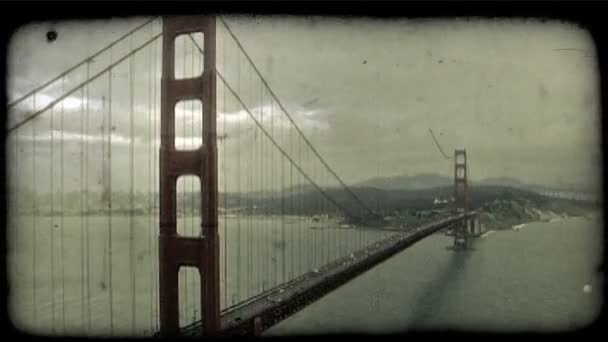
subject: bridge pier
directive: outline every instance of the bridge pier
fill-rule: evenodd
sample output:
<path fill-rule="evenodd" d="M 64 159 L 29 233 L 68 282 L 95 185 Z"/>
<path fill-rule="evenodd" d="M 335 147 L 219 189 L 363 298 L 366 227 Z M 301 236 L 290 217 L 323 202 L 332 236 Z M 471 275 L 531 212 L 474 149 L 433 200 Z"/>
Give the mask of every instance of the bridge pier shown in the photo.
<path fill-rule="evenodd" d="M 453 245 L 455 249 L 465 249 L 469 247 L 473 239 L 478 237 L 482 234 L 481 227 L 477 214 L 473 213 L 465 217 L 454 227 L 451 234 L 454 238 Z"/>
<path fill-rule="evenodd" d="M 481 220 L 479 216 L 480 215 L 476 215 L 476 219 L 478 230 L 478 235 L 480 236 L 484 234 L 485 233 L 484 228 L 482 225 Z"/>
<path fill-rule="evenodd" d="M 480 220 L 478 215 L 475 215 L 469 218 L 470 228 L 470 234 L 475 237 L 479 237 L 483 232 L 481 226 Z"/>

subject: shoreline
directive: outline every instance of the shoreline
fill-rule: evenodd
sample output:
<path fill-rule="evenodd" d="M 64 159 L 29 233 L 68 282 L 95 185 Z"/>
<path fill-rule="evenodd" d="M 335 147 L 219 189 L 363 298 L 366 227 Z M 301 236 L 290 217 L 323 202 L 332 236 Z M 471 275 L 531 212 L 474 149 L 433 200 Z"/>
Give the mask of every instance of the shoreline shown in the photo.
<path fill-rule="evenodd" d="M 535 220 L 523 221 L 510 227 L 504 228 L 496 228 L 488 230 L 488 232 L 504 231 L 513 230 L 520 230 L 524 228 L 530 224 L 541 223 L 551 223 L 562 222 L 567 220 L 576 219 L 589 219 L 587 220 L 599 218 L 600 213 L 590 213 L 585 215 L 569 215 L 551 218 L 549 219 Z"/>

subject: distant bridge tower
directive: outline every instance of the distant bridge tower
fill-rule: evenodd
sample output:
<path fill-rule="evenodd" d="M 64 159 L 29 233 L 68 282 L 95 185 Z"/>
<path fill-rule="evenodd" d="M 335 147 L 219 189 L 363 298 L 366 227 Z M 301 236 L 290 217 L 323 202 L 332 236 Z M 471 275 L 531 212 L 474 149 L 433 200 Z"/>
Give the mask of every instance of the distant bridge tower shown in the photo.
<path fill-rule="evenodd" d="M 468 178 L 467 159 L 466 150 L 455 150 L 454 155 L 454 201 L 453 203 L 456 214 L 468 214 L 469 210 Z M 479 235 L 480 231 L 480 225 L 476 216 L 461 220 L 453 230 L 454 242 L 454 247 L 465 247 L 468 245 L 471 238 Z"/>
<path fill-rule="evenodd" d="M 466 212 L 468 208 L 468 194 L 467 165 L 466 150 L 455 150 L 454 157 L 454 206 L 457 212 Z"/>

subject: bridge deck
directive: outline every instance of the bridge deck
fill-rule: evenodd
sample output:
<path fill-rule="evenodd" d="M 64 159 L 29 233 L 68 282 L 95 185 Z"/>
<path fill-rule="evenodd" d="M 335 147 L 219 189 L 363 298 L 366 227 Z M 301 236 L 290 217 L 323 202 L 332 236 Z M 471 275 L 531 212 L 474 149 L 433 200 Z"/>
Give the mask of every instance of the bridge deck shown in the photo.
<path fill-rule="evenodd" d="M 221 317 L 222 330 L 226 335 L 243 334 L 249 335 L 255 333 L 254 320 L 259 317 L 261 321 L 261 325 L 258 329 L 264 330 L 277 323 L 296 312 L 362 273 L 422 239 L 464 218 L 465 214 L 461 214 L 430 223 L 425 224 L 401 234 L 397 234 L 368 246 L 345 257 L 326 265 L 322 268 L 308 273 L 281 286 L 258 296 L 242 304 L 223 313 Z M 197 322 L 181 329 L 183 335 L 199 335 L 201 331 L 201 322 Z M 471 217 L 475 213 L 469 213 L 465 215 Z"/>

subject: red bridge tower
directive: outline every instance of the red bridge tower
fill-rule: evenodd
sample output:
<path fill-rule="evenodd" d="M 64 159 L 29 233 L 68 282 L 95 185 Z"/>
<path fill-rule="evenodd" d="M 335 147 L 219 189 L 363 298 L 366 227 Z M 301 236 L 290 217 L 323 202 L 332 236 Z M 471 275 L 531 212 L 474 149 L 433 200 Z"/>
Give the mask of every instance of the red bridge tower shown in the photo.
<path fill-rule="evenodd" d="M 454 209 L 457 214 L 469 214 L 468 179 L 467 159 L 466 150 L 462 149 L 463 150 L 455 150 L 454 155 Z M 481 233 L 479 221 L 476 215 L 471 217 L 468 217 L 458 223 L 453 229 L 454 243 L 454 247 L 466 247 L 469 245 L 470 239 L 477 236 Z"/>
<path fill-rule="evenodd" d="M 161 126 L 160 175 L 159 293 L 160 332 L 163 336 L 179 334 L 179 325 L 178 274 L 180 267 L 188 266 L 197 268 L 201 279 L 201 306 L 203 335 L 217 335 L 220 329 L 219 256 L 217 198 L 218 194 L 217 181 L 216 112 L 216 23 L 214 17 L 189 16 L 163 18 L 162 74 L 161 87 Z M 187 237 L 178 235 L 176 224 L 176 194 L 177 178 L 184 175 L 193 175 L 199 178 L 201 186 L 201 231 L 199 237 Z M 177 102 L 186 100 L 198 100 L 202 101 L 203 145 L 195 150 L 176 150 L 175 141 L 175 109 Z M 175 79 L 175 40 L 177 36 L 192 33 L 204 33 L 204 69 L 201 76 L 183 79 Z"/>

